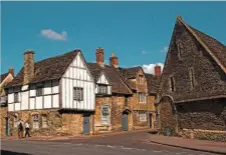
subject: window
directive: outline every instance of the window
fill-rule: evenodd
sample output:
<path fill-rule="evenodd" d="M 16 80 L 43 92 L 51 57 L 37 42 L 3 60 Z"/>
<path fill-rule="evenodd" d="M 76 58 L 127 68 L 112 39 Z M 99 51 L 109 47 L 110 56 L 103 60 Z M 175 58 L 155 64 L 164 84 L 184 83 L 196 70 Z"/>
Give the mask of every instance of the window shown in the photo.
<path fill-rule="evenodd" d="M 15 116 L 13 118 L 13 124 L 14 128 L 17 128 L 18 118 L 19 117 Z"/>
<path fill-rule="evenodd" d="M 15 94 L 14 92 L 14 102 L 19 102 L 19 96 L 17 91 Z"/>
<path fill-rule="evenodd" d="M 43 87 L 37 87 L 36 90 L 36 96 L 42 96 L 43 94 Z"/>
<path fill-rule="evenodd" d="M 109 113 L 110 109 L 109 111 L 109 105 L 102 105 L 101 108 L 101 123 L 104 124 L 109 124 L 110 122 L 110 111 Z"/>
<path fill-rule="evenodd" d="M 139 120 L 142 121 L 147 121 L 147 116 L 145 112 L 140 112 L 139 115 Z"/>
<path fill-rule="evenodd" d="M 33 116 L 33 129 L 39 129 L 39 119 L 38 114 L 34 115 Z"/>
<path fill-rule="evenodd" d="M 144 79 L 143 75 L 139 75 L 138 80 L 139 84 L 143 84 L 144 80 Z"/>
<path fill-rule="evenodd" d="M 73 96 L 74 100 L 82 101 L 83 99 L 83 88 L 79 87 L 74 87 L 74 89 Z"/>
<path fill-rule="evenodd" d="M 179 60 L 182 60 L 182 56 L 184 51 L 184 49 L 183 45 L 181 41 L 178 41 L 177 44 L 177 48 L 178 56 Z"/>
<path fill-rule="evenodd" d="M 139 101 L 141 103 L 146 103 L 146 97 L 145 93 L 138 93 Z"/>
<path fill-rule="evenodd" d="M 195 83 L 194 72 L 193 68 L 190 68 L 189 71 L 190 85 L 191 90 L 194 89 Z"/>
<path fill-rule="evenodd" d="M 169 80 L 170 90 L 170 91 L 174 92 L 175 90 L 175 80 L 173 76 L 171 76 Z"/>
<path fill-rule="evenodd" d="M 48 124 L 47 126 L 47 116 L 46 115 L 42 115 L 42 128 L 47 128 Z"/>
<path fill-rule="evenodd" d="M 107 94 L 107 85 L 98 85 L 98 92 L 101 94 Z"/>

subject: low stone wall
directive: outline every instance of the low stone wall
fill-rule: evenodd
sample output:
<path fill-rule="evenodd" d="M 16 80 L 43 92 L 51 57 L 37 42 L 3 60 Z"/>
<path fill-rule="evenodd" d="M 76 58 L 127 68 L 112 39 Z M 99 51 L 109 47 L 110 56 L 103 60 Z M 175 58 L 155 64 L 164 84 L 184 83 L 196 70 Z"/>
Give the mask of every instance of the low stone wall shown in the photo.
<path fill-rule="evenodd" d="M 193 129 L 195 130 L 189 129 L 183 129 L 182 132 L 181 136 L 185 138 L 194 139 L 204 140 L 208 140 L 217 141 L 226 142 L 226 131 L 209 130 L 205 130 Z"/>
<path fill-rule="evenodd" d="M 6 118 L 5 118 L 7 113 L 7 109 L 9 108 L 5 107 L 0 107 L 0 118 L 1 116 L 0 121 L 1 121 L 0 124 L 0 129 L 1 127 L 0 133 L 1 135 L 5 135 L 6 131 Z"/>
<path fill-rule="evenodd" d="M 85 113 L 73 111 L 66 111 L 62 112 L 56 109 L 57 110 L 34 110 L 28 111 L 10 112 L 9 121 L 9 127 L 10 135 L 14 136 L 18 134 L 17 131 L 17 127 L 13 124 L 18 122 L 14 120 L 20 118 L 25 123 L 27 120 L 30 124 L 31 132 L 30 130 L 31 135 L 35 136 L 39 136 L 39 135 L 43 136 L 58 135 L 64 136 L 65 135 L 75 135 L 82 134 L 83 132 L 83 114 Z M 34 128 L 34 122 L 33 117 L 34 115 L 38 115 L 38 128 Z M 40 118 L 44 115 L 45 115 L 47 122 L 47 126 L 44 127 L 42 123 L 42 118 Z M 92 113 L 90 116 L 90 135 L 92 132 Z"/>

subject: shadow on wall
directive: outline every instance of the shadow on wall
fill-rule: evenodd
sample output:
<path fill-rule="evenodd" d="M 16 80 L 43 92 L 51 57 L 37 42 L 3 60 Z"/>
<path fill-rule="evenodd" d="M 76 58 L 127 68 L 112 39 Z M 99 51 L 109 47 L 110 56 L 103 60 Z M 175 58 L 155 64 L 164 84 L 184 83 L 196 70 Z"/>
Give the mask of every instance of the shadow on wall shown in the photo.
<path fill-rule="evenodd" d="M 1 150 L 1 154 L 4 155 L 31 155 L 33 154 L 22 153 L 14 152 L 3 150 Z"/>

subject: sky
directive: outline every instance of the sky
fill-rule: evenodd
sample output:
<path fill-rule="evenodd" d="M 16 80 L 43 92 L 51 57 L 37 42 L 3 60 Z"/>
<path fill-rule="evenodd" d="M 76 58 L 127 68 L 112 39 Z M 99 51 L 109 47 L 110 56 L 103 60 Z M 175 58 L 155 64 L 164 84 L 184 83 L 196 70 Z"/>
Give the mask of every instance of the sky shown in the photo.
<path fill-rule="evenodd" d="M 47 58 L 65 53 L 78 48 L 82 50 L 83 54 L 87 62 L 92 62 L 96 61 L 95 54 L 96 47 L 102 47 L 105 51 L 105 61 L 108 65 L 111 51 L 119 58 L 119 67 L 131 67 L 141 65 L 144 67 L 145 72 L 153 73 L 153 67 L 156 63 L 163 65 L 166 57 L 167 51 L 174 26 L 178 15 L 182 16 L 184 21 L 190 25 L 212 36 L 224 44 L 226 44 L 226 17 L 226 2 L 137 2 L 83 2 L 43 2 L 1 2 L 1 73 L 7 72 L 10 67 L 14 68 L 17 74 L 23 65 L 23 53 L 29 49 L 35 50 L 35 62 Z"/>

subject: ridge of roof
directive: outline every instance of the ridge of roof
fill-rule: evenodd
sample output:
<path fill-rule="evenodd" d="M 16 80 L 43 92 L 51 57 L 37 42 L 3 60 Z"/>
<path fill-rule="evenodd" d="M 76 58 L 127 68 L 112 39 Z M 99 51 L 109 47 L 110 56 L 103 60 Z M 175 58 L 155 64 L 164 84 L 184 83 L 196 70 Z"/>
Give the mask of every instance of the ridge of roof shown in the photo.
<path fill-rule="evenodd" d="M 33 79 L 32 79 L 30 83 L 35 83 L 40 82 L 57 79 L 60 79 L 70 64 L 73 60 L 76 55 L 81 51 L 79 50 L 74 50 L 57 56 L 55 56 L 38 61 L 34 63 L 34 70 L 35 74 Z M 20 86 L 23 84 L 23 80 L 24 72 L 23 74 L 24 67 L 22 67 L 19 72 L 14 78 L 7 86 L 7 87 Z"/>
<path fill-rule="evenodd" d="M 207 46 L 205 42 L 203 39 L 203 36 L 201 39 L 200 34 L 203 35 L 209 39 L 210 39 L 216 42 L 216 43 L 213 44 L 220 44 L 221 47 L 222 45 L 224 49 L 225 47 L 225 51 L 223 52 L 226 52 L 226 47 L 222 44 L 216 39 L 215 39 L 204 33 L 190 26 L 186 23 L 183 21 L 182 17 L 178 16 L 180 17 L 177 17 L 177 20 L 181 22 L 187 29 L 195 38 L 203 47 L 210 55 L 216 62 L 219 66 L 224 72 L 225 74 L 226 72 L 226 61 L 225 64 L 220 61 L 219 57 L 216 56 L 216 52 L 214 55 L 213 51 L 214 50 L 210 48 L 208 44 Z"/>

